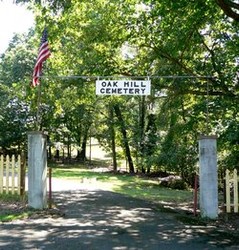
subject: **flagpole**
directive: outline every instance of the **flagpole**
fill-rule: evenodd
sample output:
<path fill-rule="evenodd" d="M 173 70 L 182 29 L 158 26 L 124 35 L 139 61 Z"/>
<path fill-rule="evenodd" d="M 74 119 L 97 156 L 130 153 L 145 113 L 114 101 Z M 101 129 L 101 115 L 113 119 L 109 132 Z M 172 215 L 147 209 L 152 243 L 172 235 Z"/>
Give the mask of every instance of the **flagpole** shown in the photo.
<path fill-rule="evenodd" d="M 33 72 L 33 78 L 32 85 L 33 87 L 37 87 L 38 85 L 37 102 L 36 121 L 35 127 L 36 125 L 36 130 L 39 130 L 40 132 L 41 124 L 41 113 L 41 89 L 40 78 L 42 75 L 42 71 L 43 63 L 50 55 L 51 54 L 49 48 L 47 38 L 47 32 L 46 28 L 44 28 L 40 44 L 40 49 L 39 47 L 38 55 L 35 66 Z"/>
<path fill-rule="evenodd" d="M 38 85 L 37 100 L 37 107 L 36 122 L 36 130 L 40 131 L 40 117 L 41 101 L 41 84 Z"/>

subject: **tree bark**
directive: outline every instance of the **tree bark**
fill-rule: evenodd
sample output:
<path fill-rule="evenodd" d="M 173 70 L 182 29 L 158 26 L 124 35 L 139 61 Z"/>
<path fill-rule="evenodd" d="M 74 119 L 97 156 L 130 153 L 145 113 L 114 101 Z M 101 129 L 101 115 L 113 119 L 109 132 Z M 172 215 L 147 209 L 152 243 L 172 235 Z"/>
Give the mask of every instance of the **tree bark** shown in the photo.
<path fill-rule="evenodd" d="M 77 158 L 83 161 L 87 160 L 86 159 L 86 147 L 87 143 L 88 131 L 85 131 L 83 138 L 81 147 L 81 151 L 78 153 Z"/>
<path fill-rule="evenodd" d="M 146 109 L 145 108 L 145 96 L 142 96 L 139 103 L 139 143 L 140 159 L 141 169 L 142 173 L 145 173 L 145 167 L 143 162 L 144 154 L 144 149 L 145 145 L 144 144 L 144 140 L 145 118 Z"/>
<path fill-rule="evenodd" d="M 70 137 L 68 134 L 67 143 L 67 156 L 68 160 L 71 160 L 71 142 Z"/>
<path fill-rule="evenodd" d="M 114 104 L 114 109 L 115 113 L 120 125 L 120 129 L 123 137 L 123 142 L 125 150 L 126 157 L 129 165 L 129 171 L 130 173 L 134 173 L 134 168 L 133 161 L 131 155 L 130 149 L 127 136 L 127 133 L 124 121 L 122 115 L 121 111 L 118 104 L 116 104 L 115 106 Z"/>
<path fill-rule="evenodd" d="M 216 2 L 219 6 L 224 12 L 227 16 L 232 18 L 234 20 L 238 22 L 239 20 L 239 15 L 237 11 L 239 10 L 239 4 L 233 1 L 227 0 L 217 0 Z"/>
<path fill-rule="evenodd" d="M 115 136 L 115 132 L 113 119 L 114 117 L 113 113 L 113 109 L 110 105 L 109 110 L 110 124 L 110 128 L 111 144 L 112 157 L 113 163 L 113 171 L 116 172 L 117 170 L 117 158 L 116 151 Z"/>

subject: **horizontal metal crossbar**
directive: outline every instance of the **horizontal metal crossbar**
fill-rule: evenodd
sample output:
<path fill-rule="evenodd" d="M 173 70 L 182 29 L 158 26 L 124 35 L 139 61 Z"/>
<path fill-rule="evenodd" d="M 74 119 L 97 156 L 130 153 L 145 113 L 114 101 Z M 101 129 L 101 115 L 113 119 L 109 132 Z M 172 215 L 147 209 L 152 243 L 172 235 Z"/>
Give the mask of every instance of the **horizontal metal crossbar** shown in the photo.
<path fill-rule="evenodd" d="M 118 75 L 106 76 L 100 76 L 74 75 L 69 75 L 65 76 L 61 75 L 57 76 L 58 75 L 42 75 L 44 76 L 40 76 L 40 78 L 51 78 L 70 79 L 84 79 L 88 80 L 111 79 L 185 79 L 189 78 L 194 79 L 212 79 L 216 77 L 210 76 L 202 76 L 184 75 L 158 75 L 140 76 L 128 76 L 124 75 L 116 76 Z"/>

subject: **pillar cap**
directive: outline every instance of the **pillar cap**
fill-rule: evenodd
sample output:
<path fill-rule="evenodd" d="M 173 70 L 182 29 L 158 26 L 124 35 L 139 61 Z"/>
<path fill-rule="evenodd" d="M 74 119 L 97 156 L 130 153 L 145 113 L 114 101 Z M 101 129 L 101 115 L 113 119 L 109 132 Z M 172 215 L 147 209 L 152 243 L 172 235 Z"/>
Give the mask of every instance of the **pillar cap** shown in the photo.
<path fill-rule="evenodd" d="M 201 135 L 197 138 L 200 140 L 207 139 L 215 139 L 219 138 L 215 135 Z"/>
<path fill-rule="evenodd" d="M 27 134 L 30 135 L 44 135 L 45 137 L 46 133 L 43 131 L 28 131 Z"/>

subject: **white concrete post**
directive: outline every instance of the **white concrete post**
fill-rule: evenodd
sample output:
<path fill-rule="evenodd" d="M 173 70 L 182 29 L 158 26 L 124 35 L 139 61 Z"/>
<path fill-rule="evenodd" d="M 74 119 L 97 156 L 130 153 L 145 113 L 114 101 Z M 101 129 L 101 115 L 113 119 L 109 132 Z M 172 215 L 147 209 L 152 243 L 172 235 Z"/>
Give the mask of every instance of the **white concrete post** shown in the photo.
<path fill-rule="evenodd" d="M 216 136 L 200 136 L 199 141 L 199 164 L 200 170 L 199 168 L 200 188 L 200 208 L 201 216 L 206 218 L 215 219 L 218 217 L 218 182 L 217 163 L 217 159 Z"/>
<path fill-rule="evenodd" d="M 28 203 L 30 207 L 37 209 L 43 209 L 47 207 L 47 156 L 46 141 L 46 137 L 43 132 L 37 131 L 33 132 L 29 132 L 28 135 Z"/>

